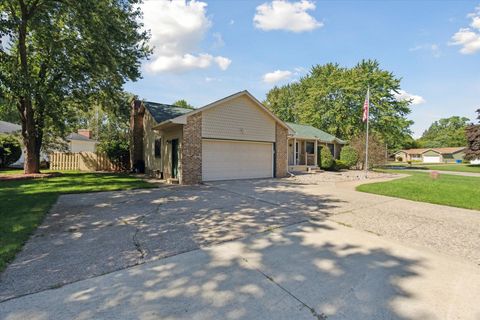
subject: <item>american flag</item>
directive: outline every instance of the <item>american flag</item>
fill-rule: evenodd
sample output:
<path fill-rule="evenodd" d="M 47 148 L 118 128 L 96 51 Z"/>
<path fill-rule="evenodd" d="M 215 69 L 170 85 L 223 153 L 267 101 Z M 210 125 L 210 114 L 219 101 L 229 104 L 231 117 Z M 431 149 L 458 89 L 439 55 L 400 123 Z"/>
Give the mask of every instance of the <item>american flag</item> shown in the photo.
<path fill-rule="evenodd" d="M 363 108 L 363 119 L 362 117 L 363 122 L 368 122 L 369 114 L 369 98 L 370 93 L 368 88 Z"/>

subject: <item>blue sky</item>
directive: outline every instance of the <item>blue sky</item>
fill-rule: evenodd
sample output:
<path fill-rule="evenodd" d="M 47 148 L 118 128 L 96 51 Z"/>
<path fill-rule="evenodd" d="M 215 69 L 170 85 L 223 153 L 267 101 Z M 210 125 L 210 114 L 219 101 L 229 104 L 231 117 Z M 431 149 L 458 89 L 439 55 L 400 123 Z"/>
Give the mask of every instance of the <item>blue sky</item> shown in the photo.
<path fill-rule="evenodd" d="M 304 1 L 179 1 L 149 0 L 143 4 L 146 28 L 151 29 L 154 54 L 143 66 L 143 80 L 125 85 L 127 90 L 147 100 L 169 103 L 184 98 L 196 108 L 238 91 L 247 89 L 261 101 L 273 86 L 294 81 L 313 65 L 335 62 L 345 66 L 352 66 L 362 59 L 377 59 L 383 68 L 402 78 L 402 97 L 415 98 L 410 118 L 415 121 L 412 130 L 417 138 L 433 121 L 454 115 L 474 118 L 474 110 L 480 107 L 480 1 Z"/>

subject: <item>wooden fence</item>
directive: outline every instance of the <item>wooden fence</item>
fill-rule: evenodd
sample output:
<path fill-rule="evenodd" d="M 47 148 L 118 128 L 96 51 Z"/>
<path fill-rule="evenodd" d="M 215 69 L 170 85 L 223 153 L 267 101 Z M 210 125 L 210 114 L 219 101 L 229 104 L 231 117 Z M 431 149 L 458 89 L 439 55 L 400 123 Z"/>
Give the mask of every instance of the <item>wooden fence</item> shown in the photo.
<path fill-rule="evenodd" d="M 101 153 L 85 152 L 81 152 L 77 153 L 54 153 L 50 154 L 50 170 L 69 170 L 92 171 L 117 171 L 120 169 L 112 163 L 105 154 Z"/>

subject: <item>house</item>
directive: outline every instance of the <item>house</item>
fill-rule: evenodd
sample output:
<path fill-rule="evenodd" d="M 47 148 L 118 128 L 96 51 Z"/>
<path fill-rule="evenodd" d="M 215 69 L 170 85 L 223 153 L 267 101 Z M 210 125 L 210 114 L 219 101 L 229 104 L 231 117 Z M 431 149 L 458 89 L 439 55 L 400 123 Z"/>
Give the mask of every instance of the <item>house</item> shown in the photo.
<path fill-rule="evenodd" d="M 305 170 L 310 166 L 317 167 L 320 162 L 320 151 L 323 146 L 329 149 L 335 159 L 339 159 L 341 148 L 346 142 L 317 128 L 308 125 L 304 125 L 287 122 L 287 124 L 294 132 L 288 136 L 288 163 L 289 171 L 296 171 Z"/>
<path fill-rule="evenodd" d="M 185 184 L 195 184 L 204 181 L 255 178 L 283 177 L 288 174 L 288 159 L 297 153 L 296 162 L 300 165 L 302 160 L 311 158 L 311 142 L 314 147 L 313 153 L 315 161 L 318 152 L 314 145 L 325 145 L 335 152 L 342 141 L 323 132 L 314 132 L 311 127 L 308 135 L 296 131 L 288 124 L 282 121 L 266 108 L 253 96 L 247 91 L 242 91 L 194 110 L 159 103 L 136 101 L 132 102 L 131 123 L 132 138 L 131 159 L 133 169 L 146 172 L 170 181 Z M 289 145 L 290 141 L 298 147 L 296 153 Z M 305 165 L 310 165 L 310 161 Z"/>
<path fill-rule="evenodd" d="M 79 129 L 76 133 L 72 133 L 67 136 L 66 139 L 68 143 L 68 151 L 73 153 L 78 152 L 95 152 L 98 141 L 92 139 L 92 131 L 87 129 Z"/>
<path fill-rule="evenodd" d="M 98 141 L 92 139 L 92 134 L 91 130 L 83 129 L 79 129 L 76 133 L 72 133 L 67 136 L 66 139 L 68 143 L 68 152 L 95 152 Z M 3 121 L 0 121 L 0 133 L 9 134 L 15 134 L 19 136 L 19 140 L 22 141 L 21 136 L 21 127 L 20 125 Z M 23 167 L 25 156 L 25 151 L 24 149 L 18 161 L 11 165 L 13 167 Z M 47 155 L 42 152 L 40 158 L 41 156 L 41 161 L 49 161 Z"/>
<path fill-rule="evenodd" d="M 401 150 L 395 153 L 395 162 L 404 162 L 411 161 L 415 162 L 432 163 L 451 163 L 458 162 L 463 160 L 465 154 L 464 152 L 466 148 L 464 147 L 447 147 L 443 148 L 421 148 L 415 149 Z"/>

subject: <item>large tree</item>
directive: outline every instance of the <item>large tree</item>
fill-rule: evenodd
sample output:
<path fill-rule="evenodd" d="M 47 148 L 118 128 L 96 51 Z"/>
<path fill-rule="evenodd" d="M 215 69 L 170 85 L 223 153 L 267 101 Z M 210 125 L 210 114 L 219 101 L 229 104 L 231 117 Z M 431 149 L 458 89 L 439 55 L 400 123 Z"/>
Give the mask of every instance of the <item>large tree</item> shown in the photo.
<path fill-rule="evenodd" d="M 391 149 L 402 147 L 403 142 L 409 138 L 411 121 L 405 118 L 410 111 L 408 100 L 399 100 L 396 93 L 400 91 L 400 79 L 394 76 L 391 72 L 381 69 L 378 62 L 373 60 L 364 60 L 352 68 L 346 68 L 332 63 L 314 66 L 307 75 L 302 78 L 296 83 L 280 87 L 273 88 L 267 95 L 265 105 L 282 119 L 288 121 L 294 121 L 311 125 L 326 131 L 340 138 L 348 140 L 356 136 L 365 129 L 365 125 L 362 121 L 362 108 L 368 86 L 371 92 L 370 127 L 372 131 L 378 133 Z"/>
<path fill-rule="evenodd" d="M 477 109 L 476 111 L 478 115 L 477 119 L 479 120 L 479 123 L 476 125 L 472 123 L 472 124 L 468 126 L 466 130 L 466 134 L 468 145 L 466 152 L 466 154 L 465 159 L 469 160 L 473 160 L 480 159 L 480 109 Z"/>
<path fill-rule="evenodd" d="M 2 0 L 0 4 L 0 37 L 5 43 L 0 44 L 0 92 L 7 102 L 15 105 L 19 113 L 22 126 L 22 135 L 26 152 L 25 173 L 39 172 L 39 155 L 46 133 L 60 131 L 75 108 L 88 108 L 96 104 L 105 102 L 119 95 L 126 80 L 137 80 L 140 76 L 140 59 L 147 57 L 150 51 L 147 45 L 148 33 L 144 31 L 140 19 L 141 12 L 138 6 L 139 0 Z"/>
<path fill-rule="evenodd" d="M 423 133 L 421 138 L 417 140 L 418 144 L 422 147 L 427 148 L 450 147 L 457 147 L 466 146 L 467 141 L 466 138 L 465 131 L 468 125 L 469 119 L 465 117 L 453 116 L 452 117 L 441 119 L 432 123 L 432 125 Z"/>

